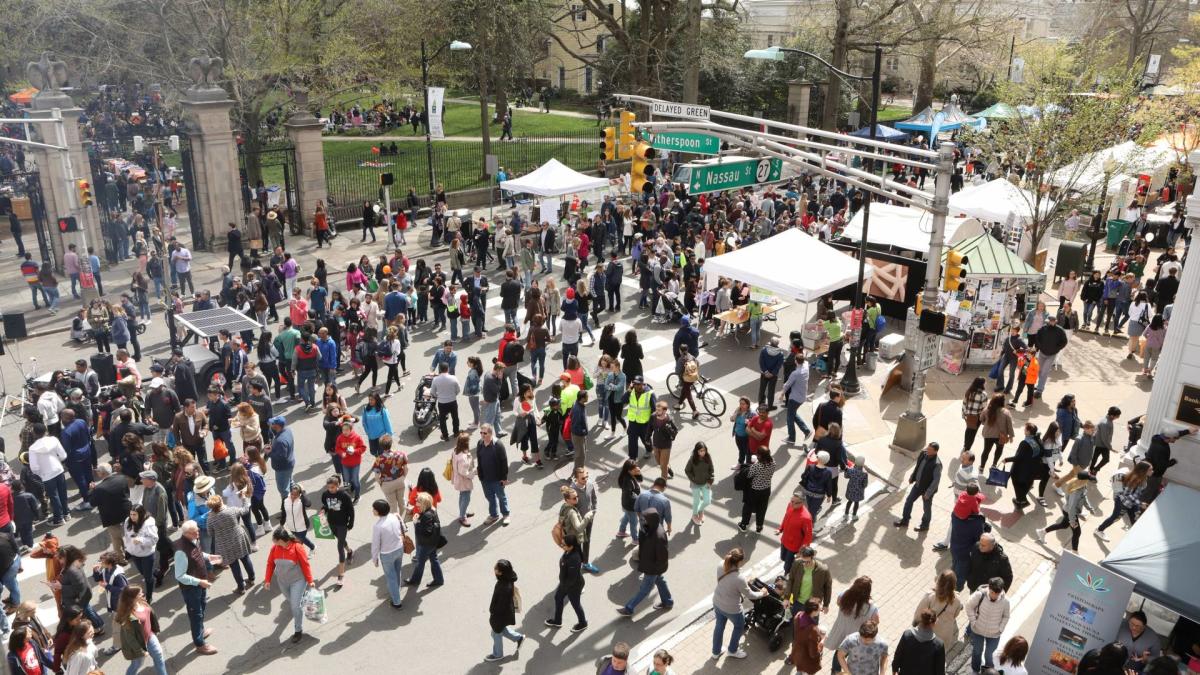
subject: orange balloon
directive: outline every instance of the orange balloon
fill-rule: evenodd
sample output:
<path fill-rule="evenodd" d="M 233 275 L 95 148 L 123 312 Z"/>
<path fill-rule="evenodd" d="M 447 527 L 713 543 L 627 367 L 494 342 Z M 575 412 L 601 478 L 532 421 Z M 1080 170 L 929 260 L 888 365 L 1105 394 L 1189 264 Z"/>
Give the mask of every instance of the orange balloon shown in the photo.
<path fill-rule="evenodd" d="M 386 265 L 383 268 L 383 274 L 386 275 L 390 275 L 392 270 L 390 266 Z"/>

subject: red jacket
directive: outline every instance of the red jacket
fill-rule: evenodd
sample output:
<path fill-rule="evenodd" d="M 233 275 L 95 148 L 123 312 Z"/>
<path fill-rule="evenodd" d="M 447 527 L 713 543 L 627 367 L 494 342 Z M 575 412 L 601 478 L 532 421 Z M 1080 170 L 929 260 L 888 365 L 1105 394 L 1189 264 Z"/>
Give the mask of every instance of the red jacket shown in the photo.
<path fill-rule="evenodd" d="M 300 567 L 306 581 L 311 584 L 313 579 L 306 549 L 303 544 L 298 541 L 294 541 L 287 546 L 273 545 L 268 557 L 264 582 L 270 584 L 277 560 L 282 559 L 290 560 Z"/>
<path fill-rule="evenodd" d="M 780 526 L 782 546 L 793 553 L 799 552 L 801 548 L 810 545 L 813 539 L 813 519 L 803 502 L 799 507 L 794 507 L 789 503 L 784 517 Z"/>
<path fill-rule="evenodd" d="M 361 462 L 366 449 L 364 442 L 359 434 L 352 432 L 349 435 L 344 432 L 339 434 L 335 442 L 334 452 L 339 458 L 342 466 L 349 467 L 358 466 Z"/>
<path fill-rule="evenodd" d="M 0 528 L 6 528 L 12 521 L 14 509 L 14 501 L 11 489 L 7 483 L 0 483 Z"/>
<path fill-rule="evenodd" d="M 504 361 L 504 353 L 505 349 L 510 342 L 516 339 L 515 332 L 510 331 L 506 331 L 503 336 L 499 344 L 499 349 L 497 359 L 502 362 Z"/>

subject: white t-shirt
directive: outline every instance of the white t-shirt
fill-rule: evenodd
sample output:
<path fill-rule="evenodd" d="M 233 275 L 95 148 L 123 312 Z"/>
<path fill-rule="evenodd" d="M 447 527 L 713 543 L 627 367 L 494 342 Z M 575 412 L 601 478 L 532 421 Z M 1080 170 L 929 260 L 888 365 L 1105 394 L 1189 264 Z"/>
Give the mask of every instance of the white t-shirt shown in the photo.
<path fill-rule="evenodd" d="M 569 320 L 564 320 L 560 321 L 559 330 L 562 337 L 562 341 L 564 345 L 571 344 L 578 344 L 580 340 L 580 336 L 582 331 L 582 325 L 579 319 Z"/>

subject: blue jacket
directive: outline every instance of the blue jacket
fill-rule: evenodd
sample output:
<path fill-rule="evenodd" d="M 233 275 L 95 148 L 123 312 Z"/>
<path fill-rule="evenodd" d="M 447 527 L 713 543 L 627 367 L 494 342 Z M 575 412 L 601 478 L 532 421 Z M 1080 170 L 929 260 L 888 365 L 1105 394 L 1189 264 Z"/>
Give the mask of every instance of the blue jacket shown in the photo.
<path fill-rule="evenodd" d="M 1068 408 L 1062 407 L 1058 407 L 1055 416 L 1065 448 L 1066 440 L 1074 438 L 1081 430 L 1081 426 L 1079 418 L 1077 414 Z"/>
<path fill-rule="evenodd" d="M 124 344 L 130 342 L 130 334 L 127 319 L 123 317 L 115 317 L 110 324 L 110 329 L 113 342 L 118 345 Z"/>
<path fill-rule="evenodd" d="M 386 409 L 375 410 L 370 408 L 364 408 L 361 417 L 362 423 L 368 439 L 374 440 L 385 434 L 392 434 L 393 432 L 388 413 Z"/>
<path fill-rule="evenodd" d="M 399 292 L 390 292 L 384 296 L 384 312 L 385 318 L 389 323 L 397 316 L 406 312 L 408 304 L 407 297 L 403 294 Z"/>
<path fill-rule="evenodd" d="M 667 525 L 670 525 L 672 521 L 671 505 L 669 500 L 663 493 L 653 490 L 645 490 L 640 493 L 635 500 L 634 505 L 634 510 L 639 514 L 651 508 L 655 509 L 662 517 L 663 522 Z"/>
<path fill-rule="evenodd" d="M 456 372 L 457 354 L 453 351 L 448 355 L 442 350 L 438 350 L 434 355 L 431 365 L 431 372 L 438 372 L 439 366 L 443 362 L 448 364 L 448 373 L 455 376 Z"/>
<path fill-rule="evenodd" d="M 321 368 L 332 369 L 336 368 L 338 364 L 339 353 L 337 343 L 330 337 L 316 340 L 316 344 L 320 352 L 319 364 Z"/>
<path fill-rule="evenodd" d="M 293 469 L 295 465 L 293 432 L 290 428 L 285 428 L 272 440 L 269 456 L 271 467 L 275 471 Z M 283 490 L 287 486 L 280 486 Z"/>
<path fill-rule="evenodd" d="M 87 423 L 81 419 L 77 419 L 62 429 L 60 437 L 63 446 L 67 453 L 67 462 L 86 460 L 90 464 L 91 453 L 90 448 L 90 435 Z"/>
<path fill-rule="evenodd" d="M 678 359 L 680 346 L 686 344 L 690 354 L 694 357 L 699 357 L 699 342 L 698 338 L 699 334 L 698 330 L 689 325 L 681 325 L 674 336 L 672 353 L 674 358 Z"/>
<path fill-rule="evenodd" d="M 967 558 L 985 530 L 986 520 L 982 514 L 975 514 L 963 519 L 952 515 L 950 533 L 950 549 L 953 557 L 961 559 Z"/>
<path fill-rule="evenodd" d="M 1115 300 L 1119 293 L 1122 282 L 1117 279 L 1106 279 L 1104 290 L 1103 299 L 1107 300 L 1111 299 Z"/>
<path fill-rule="evenodd" d="M 767 346 L 762 349 L 759 354 L 759 367 L 760 371 L 767 372 L 778 375 L 784 364 L 786 353 L 780 348 L 771 346 Z"/>
<path fill-rule="evenodd" d="M 584 437 L 588 436 L 588 426 L 585 406 L 582 402 L 577 400 L 573 406 L 571 412 L 571 434 L 575 436 Z"/>

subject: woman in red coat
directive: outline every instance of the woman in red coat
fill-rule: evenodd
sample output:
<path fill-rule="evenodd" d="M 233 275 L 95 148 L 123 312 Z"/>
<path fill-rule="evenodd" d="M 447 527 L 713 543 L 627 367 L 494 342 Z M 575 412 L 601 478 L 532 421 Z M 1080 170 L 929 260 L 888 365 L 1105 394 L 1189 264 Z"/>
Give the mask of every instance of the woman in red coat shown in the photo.
<path fill-rule="evenodd" d="M 353 502 L 357 503 L 361 493 L 361 487 L 359 478 L 361 461 L 366 449 L 366 445 L 363 439 L 354 429 L 355 419 L 351 416 L 344 416 L 342 420 L 342 432 L 335 441 L 334 451 L 340 461 L 342 469 L 342 475 L 349 488 L 353 491 Z"/>
<path fill-rule="evenodd" d="M 776 533 L 781 536 L 781 545 L 780 556 L 783 563 L 785 572 L 791 570 L 796 556 L 803 547 L 810 545 L 813 539 L 813 519 L 806 506 L 804 494 L 801 490 L 793 494 L 788 505 L 783 519 Z"/>

